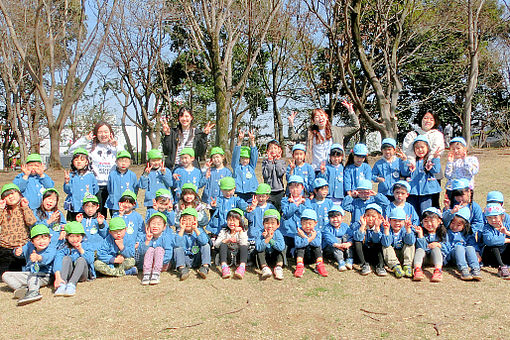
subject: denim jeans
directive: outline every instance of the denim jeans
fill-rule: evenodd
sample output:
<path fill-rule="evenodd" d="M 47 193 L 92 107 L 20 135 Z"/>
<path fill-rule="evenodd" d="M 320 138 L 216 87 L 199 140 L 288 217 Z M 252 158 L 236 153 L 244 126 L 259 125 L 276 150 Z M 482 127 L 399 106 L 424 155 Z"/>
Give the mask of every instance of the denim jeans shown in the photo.
<path fill-rule="evenodd" d="M 201 246 L 199 251 L 195 254 L 185 254 L 184 248 L 180 247 L 174 248 L 174 259 L 175 257 L 176 268 L 185 266 L 190 267 L 198 267 L 201 265 L 210 265 L 211 261 L 211 248 L 208 243 L 202 246 Z"/>
<path fill-rule="evenodd" d="M 480 267 L 474 246 L 466 246 L 459 244 L 455 246 L 453 251 L 456 263 L 459 269 L 460 270 L 469 266 L 472 269 L 476 269 Z"/>

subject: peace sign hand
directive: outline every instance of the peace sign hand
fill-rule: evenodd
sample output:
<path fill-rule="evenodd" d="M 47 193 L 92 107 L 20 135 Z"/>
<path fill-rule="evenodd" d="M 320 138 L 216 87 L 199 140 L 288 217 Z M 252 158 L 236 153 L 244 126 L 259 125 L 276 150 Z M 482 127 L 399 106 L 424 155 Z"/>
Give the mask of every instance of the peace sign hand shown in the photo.
<path fill-rule="evenodd" d="M 203 128 L 203 132 L 208 135 L 211 131 L 211 129 L 215 127 L 216 124 L 211 122 L 207 122 L 206 126 Z"/>

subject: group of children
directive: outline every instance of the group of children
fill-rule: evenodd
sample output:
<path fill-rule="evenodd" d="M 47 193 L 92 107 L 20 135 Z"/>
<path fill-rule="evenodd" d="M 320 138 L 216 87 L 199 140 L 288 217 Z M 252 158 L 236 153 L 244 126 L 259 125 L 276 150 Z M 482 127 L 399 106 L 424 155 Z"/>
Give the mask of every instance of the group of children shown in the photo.
<path fill-rule="evenodd" d="M 95 278 L 97 273 L 109 276 L 137 275 L 140 269 L 142 286 L 159 284 L 161 273 L 173 267 L 182 281 L 189 277 L 191 268 L 197 268 L 198 277 L 207 278 L 211 265 L 218 265 L 223 278 L 243 278 L 249 264 L 260 267 L 262 280 L 271 277 L 281 281 L 288 258 L 295 258 L 294 277 L 303 277 L 306 263 L 315 263 L 314 269 L 320 276 L 329 276 L 323 260 L 328 257 L 343 272 L 358 264 L 361 275 L 368 275 L 374 266 L 376 275 L 386 275 L 388 267 L 397 278 L 408 277 L 420 282 L 424 277 L 423 265 L 429 263 L 434 267 L 431 282 L 441 281 L 443 264 L 456 264 L 462 280 L 481 280 L 480 264 L 497 264 L 501 278 L 510 279 L 507 265 L 510 261 L 510 219 L 503 207 L 503 195 L 497 191 L 489 192 L 485 210 L 473 201 L 474 177 L 478 171 L 477 157 L 467 156 L 466 142 L 461 138 L 452 139 L 444 173 L 447 179 L 444 209 L 433 205 L 432 196 L 441 192 L 441 186 L 435 175 L 442 172 L 438 154 L 431 154 L 426 136 L 417 136 L 413 145 L 416 161 L 410 163 L 391 137 L 382 141 L 382 158 L 371 168 L 367 161 L 368 151 L 365 145 L 356 143 L 344 166 L 344 150 L 340 144 L 331 144 L 328 158 L 315 171 L 305 160 L 307 150 L 303 144 L 294 145 L 289 163 L 282 158 L 282 148 L 276 139 L 267 144 L 267 157 L 262 163 L 263 183 L 259 183 L 255 173 L 258 157 L 254 134 L 249 133 L 250 146 L 241 146 L 245 134 L 241 131 L 232 156 L 232 173 L 226 166 L 225 151 L 214 146 L 203 170 L 194 166 L 194 149 L 184 147 L 180 152 L 180 164 L 172 170 L 165 167 L 162 153 L 155 149 L 149 151 L 147 165 L 139 179 L 130 169 L 131 157 L 127 151 L 117 152 L 115 167 L 110 171 L 107 186 L 109 196 L 104 205 L 110 210 L 111 220 L 101 213 L 96 176 L 91 170 L 88 150 L 80 148 L 74 150 L 70 171 L 65 171 L 64 184 L 66 218 L 58 209 L 60 193 L 46 173 L 40 155 L 29 155 L 20 175 L 1 189 L 0 212 L 0 271 L 4 282 L 13 289 L 19 306 L 42 299 L 39 289 L 54 277 L 55 296 L 73 296 L 78 282 Z M 139 188 L 144 190 L 145 219 L 136 211 Z M 350 221 L 345 220 L 346 210 L 352 215 Z M 373 182 L 378 183 L 377 194 L 373 189 Z"/>

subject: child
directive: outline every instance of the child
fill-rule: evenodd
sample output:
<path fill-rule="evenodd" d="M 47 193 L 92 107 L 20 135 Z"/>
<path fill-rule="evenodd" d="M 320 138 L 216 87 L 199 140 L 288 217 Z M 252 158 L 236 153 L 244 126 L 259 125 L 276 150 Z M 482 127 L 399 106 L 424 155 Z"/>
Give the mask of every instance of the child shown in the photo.
<path fill-rule="evenodd" d="M 324 265 L 322 253 L 322 235 L 321 230 L 316 230 L 317 220 L 318 220 L 316 212 L 311 209 L 305 209 L 301 215 L 300 227 L 298 229 L 295 237 L 296 257 L 296 269 L 294 275 L 297 278 L 301 278 L 304 273 L 304 263 L 305 255 L 311 256 L 316 263 L 316 270 L 322 277 L 327 277 L 328 273 Z"/>
<path fill-rule="evenodd" d="M 236 186 L 234 178 L 230 177 L 225 177 L 220 180 L 220 188 L 222 193 L 223 194 L 216 199 L 211 201 L 211 207 L 215 209 L 215 210 L 207 226 L 207 228 L 212 234 L 211 238 L 214 240 L 216 236 L 227 222 L 227 216 L 228 212 L 235 208 L 239 208 L 244 211 L 247 209 L 247 203 L 242 199 L 234 195 Z"/>
<path fill-rule="evenodd" d="M 189 267 L 200 267 L 198 273 L 201 278 L 206 279 L 208 274 L 211 260 L 211 248 L 209 244 L 209 239 L 204 229 L 199 227 L 197 218 L 198 214 L 194 208 L 186 208 L 181 213 L 179 222 L 180 228 L 175 237 L 175 243 L 174 254 L 176 267 L 179 272 L 179 278 L 182 281 L 188 278 L 190 273 Z"/>
<path fill-rule="evenodd" d="M 206 181 L 199 169 L 194 167 L 193 163 L 195 158 L 195 151 L 191 148 L 183 148 L 180 154 L 180 165 L 174 169 L 173 178 L 174 187 L 175 193 L 175 199 L 176 201 L 180 199 L 182 188 L 185 183 L 191 183 L 199 189 L 205 185 Z"/>
<path fill-rule="evenodd" d="M 31 241 L 26 244 L 22 247 L 15 248 L 14 255 L 18 257 L 22 257 L 26 259 L 26 263 L 21 272 L 8 271 L 3 273 L 2 279 L 10 288 L 14 290 L 14 297 L 19 299 L 17 305 L 19 306 L 43 299 L 39 291 L 40 287 L 48 285 L 50 281 L 55 255 L 55 249 L 51 244 L 51 239 L 50 232 L 47 226 L 39 224 L 33 227 L 30 232 Z"/>
<path fill-rule="evenodd" d="M 82 211 L 82 201 L 85 195 L 89 193 L 94 195 L 98 193 L 99 189 L 96 178 L 92 171 L 90 171 L 90 164 L 88 156 L 88 151 L 82 148 L 78 148 L 73 153 L 73 157 L 71 163 L 71 172 L 64 170 L 64 183 L 63 188 L 67 196 L 64 203 L 64 209 L 67 210 L 67 221 L 74 221 L 77 214 Z"/>
<path fill-rule="evenodd" d="M 389 222 L 386 220 L 383 224 L 383 233 L 381 239 L 384 260 L 393 271 L 396 278 L 402 278 L 403 276 L 411 278 L 413 276 L 412 267 L 415 250 L 415 246 L 416 238 L 413 229 L 413 227 L 405 212 L 402 208 L 395 208 L 389 212 Z M 403 267 L 401 266 L 399 257 L 403 259 Z"/>
<path fill-rule="evenodd" d="M 97 251 L 102 244 L 108 233 L 108 226 L 104 216 L 99 211 L 100 207 L 98 198 L 91 194 L 84 196 L 82 208 L 84 213 L 79 213 L 76 217 L 76 221 L 82 224 L 84 229 L 85 239 L 93 252 Z"/>
<path fill-rule="evenodd" d="M 59 194 L 55 188 L 49 188 L 44 191 L 42 198 L 41 206 L 34 212 L 37 219 L 36 224 L 44 224 L 50 229 L 51 243 L 58 249 L 65 237 L 64 227 L 66 223 L 64 216 L 58 209 Z"/>
<path fill-rule="evenodd" d="M 251 148 L 245 147 L 241 147 L 245 134 L 242 130 L 239 133 L 237 145 L 234 148 L 232 159 L 232 165 L 235 181 L 236 195 L 248 203 L 252 197 L 258 186 L 258 181 L 256 177 L 255 170 L 258 159 L 258 151 L 255 142 L 255 135 L 250 132 L 248 133 L 250 141 Z"/>
<path fill-rule="evenodd" d="M 452 189 L 452 182 L 456 179 L 466 179 L 469 183 L 469 187 L 472 191 L 474 188 L 474 176 L 479 172 L 479 163 L 476 156 L 467 156 L 467 144 L 463 137 L 454 137 L 450 143 L 450 148 L 445 169 L 445 176 L 448 180 L 446 184 L 446 189 L 448 194 Z M 449 197 L 451 199 L 450 194 Z"/>
<path fill-rule="evenodd" d="M 369 179 L 364 179 L 359 181 L 356 190 L 352 191 L 350 195 L 345 197 L 342 203 L 342 208 L 347 211 L 351 212 L 351 224 L 358 221 L 365 211 L 367 206 L 372 203 L 377 203 L 381 207 L 386 208 L 390 203 L 386 196 L 381 193 L 375 193 L 372 189 L 372 183 Z"/>
<path fill-rule="evenodd" d="M 197 192 L 197 187 L 192 183 L 185 183 L 182 187 L 182 191 L 180 197 L 179 202 L 177 206 L 176 213 L 177 220 L 178 220 L 181 212 L 188 208 L 193 208 L 197 211 L 198 219 L 198 223 L 200 227 L 206 226 L 209 221 L 209 219 L 206 208 L 206 205 L 201 202 L 199 196 Z"/>
<path fill-rule="evenodd" d="M 344 168 L 342 162 L 344 151 L 340 144 L 332 144 L 330 151 L 330 156 L 328 164 L 321 165 L 320 170 L 318 177 L 324 178 L 328 183 L 329 189 L 328 198 L 332 200 L 334 204 L 341 205 L 342 201 L 344 197 L 344 187 L 343 176 Z"/>
<path fill-rule="evenodd" d="M 285 174 L 286 166 L 285 161 L 282 157 L 282 148 L 277 140 L 273 139 L 267 145 L 267 158 L 262 163 L 262 173 L 264 180 L 264 182 L 269 184 L 271 189 L 271 194 L 269 200 L 276 208 L 277 210 L 281 210 L 280 204 L 285 192 L 284 187 L 283 178 Z"/>
<path fill-rule="evenodd" d="M 255 239 L 259 234 L 263 232 L 264 228 L 263 223 L 263 217 L 266 210 L 272 209 L 276 209 L 274 205 L 267 202 L 270 197 L 271 189 L 269 185 L 265 183 L 261 183 L 258 187 L 253 198 L 250 206 L 248 206 L 247 211 L 246 217 L 249 223 L 248 234 L 248 239 L 255 244 Z"/>
<path fill-rule="evenodd" d="M 448 227 L 448 239 L 450 252 L 447 260 L 455 260 L 458 268 L 461 273 L 461 279 L 466 281 L 473 280 L 480 281 L 481 279 L 480 267 L 477 256 L 476 241 L 469 222 L 470 216 L 470 211 L 468 207 L 463 207 L 456 212 Z"/>
<path fill-rule="evenodd" d="M 393 194 L 394 200 L 387 206 L 385 216 L 387 216 L 392 209 L 397 208 L 401 208 L 405 211 L 407 218 L 411 220 L 411 222 L 414 226 L 419 225 L 420 221 L 416 211 L 413 206 L 406 201 L 409 196 L 409 192 L 411 191 L 411 185 L 406 181 L 400 180 L 393 184 Z"/>
<path fill-rule="evenodd" d="M 136 263 L 141 263 L 139 256 L 140 256 L 138 249 L 140 241 L 145 241 L 145 224 L 143 218 L 139 213 L 134 210 L 137 204 L 137 197 L 135 193 L 127 189 L 122 195 L 119 201 L 119 210 L 117 215 L 114 216 L 121 217 L 125 221 L 126 227 L 125 235 L 125 239 L 129 239 L 130 243 L 135 244 L 135 257 Z"/>
<path fill-rule="evenodd" d="M 288 183 L 291 176 L 299 176 L 303 178 L 304 184 L 304 188 L 308 194 L 313 192 L 313 182 L 315 178 L 315 171 L 309 163 L 305 163 L 306 153 L 306 147 L 302 144 L 295 144 L 292 149 L 292 157 L 286 171 L 286 178 Z"/>
<path fill-rule="evenodd" d="M 32 210 L 37 209 L 41 204 L 42 196 L 45 189 L 54 187 L 54 181 L 48 175 L 44 173 L 45 168 L 42 162 L 42 157 L 38 154 L 29 154 L 26 160 L 26 164 L 21 166 L 22 173 L 16 176 L 13 181 L 20 189 L 21 194 L 29 200 L 29 205 Z"/>
<path fill-rule="evenodd" d="M 311 207 L 310 201 L 304 197 L 304 181 L 302 177 L 297 175 L 291 175 L 288 180 L 288 187 L 289 193 L 288 197 L 284 197 L 282 201 L 282 212 L 283 220 L 281 226 L 281 231 L 287 247 L 287 256 L 289 256 L 295 247 L 294 241 L 301 218 L 301 215 L 304 210 Z"/>
<path fill-rule="evenodd" d="M 36 218 L 29 206 L 28 200 L 22 196 L 18 187 L 13 183 L 8 183 L 3 186 L 0 195 L 0 275 L 7 271 L 20 271 L 25 262 L 13 255 L 13 250 L 16 248 L 27 243 L 29 236 L 29 227 L 36 223 Z"/>
<path fill-rule="evenodd" d="M 126 233 L 126 222 L 120 217 L 115 217 L 110 220 L 109 227 L 109 234 L 105 239 L 97 252 L 97 259 L 94 264 L 96 271 L 108 276 L 114 276 L 118 277 L 126 275 L 137 275 L 137 269 L 135 266 L 135 245 L 132 239 L 125 237 Z"/>
<path fill-rule="evenodd" d="M 143 267 L 143 277 L 141 283 L 143 285 L 155 285 L 160 283 L 160 275 L 163 269 L 164 268 L 168 269 L 173 253 L 173 246 L 175 234 L 171 229 L 166 230 L 167 219 L 165 215 L 157 211 L 156 213 L 152 214 L 148 221 L 145 236 L 145 242 L 140 242 L 140 253 L 144 254 Z"/>
<path fill-rule="evenodd" d="M 76 292 L 76 286 L 79 281 L 84 281 L 90 278 L 95 279 L 94 260 L 94 252 L 85 241 L 85 232 L 81 223 L 75 221 L 67 223 L 65 227 L 66 237 L 66 246 L 59 250 L 56 255 L 54 267 L 55 279 L 54 285 L 56 289 L 55 296 L 74 296 Z"/>
<path fill-rule="evenodd" d="M 314 197 L 311 201 L 311 205 L 312 209 L 316 211 L 318 219 L 317 222 L 316 229 L 322 231 L 324 227 L 327 223 L 327 217 L 329 211 L 333 205 L 331 199 L 327 198 L 329 190 L 328 184 L 325 179 L 321 178 L 316 178 L 314 181 Z"/>
<path fill-rule="evenodd" d="M 225 165 L 225 154 L 224 150 L 220 147 L 213 147 L 210 152 L 210 161 L 206 162 L 205 166 L 206 168 L 204 176 L 205 180 L 205 187 L 202 194 L 202 203 L 210 204 L 212 200 L 217 198 L 221 193 L 219 185 L 220 180 L 225 177 L 232 177 L 232 172 Z"/>
<path fill-rule="evenodd" d="M 164 164 L 162 160 L 163 156 L 160 150 L 153 149 L 148 152 L 148 163 L 142 175 L 139 180 L 138 188 L 144 189 L 145 193 L 144 206 L 148 209 L 152 207 L 156 191 L 163 188 L 169 190 L 172 186 L 172 174 L 170 170 L 164 166 Z"/>
<path fill-rule="evenodd" d="M 504 203 L 504 195 L 499 191 L 492 191 L 487 194 L 486 201 L 487 205 L 491 203 L 497 203 L 503 207 Z M 510 216 L 508 213 L 504 212 L 504 224 L 506 225 L 510 225 Z"/>
<path fill-rule="evenodd" d="M 382 209 L 377 203 L 372 203 L 367 206 L 364 214 L 360 217 L 359 221 L 352 224 L 354 245 L 355 251 L 361 265 L 361 275 L 367 275 L 372 272 L 369 262 L 376 262 L 376 275 L 381 276 L 386 276 L 387 272 L 384 268 L 384 259 L 382 251 L 381 236 L 382 238 L 381 227 L 383 221 L 382 214 Z"/>
<path fill-rule="evenodd" d="M 404 165 L 404 161 L 396 156 L 396 141 L 392 138 L 383 138 L 381 150 L 383 157 L 375 163 L 372 169 L 372 181 L 378 182 L 378 193 L 384 194 L 392 202 L 394 198 L 393 193 L 393 185 L 399 180 L 401 175 L 400 172 Z"/>
<path fill-rule="evenodd" d="M 472 201 L 473 197 L 473 192 L 469 187 L 469 182 L 465 179 L 457 179 L 452 182 L 452 189 L 451 194 L 453 200 L 449 201 L 447 195 L 445 198 L 445 205 L 449 205 L 449 208 L 443 212 L 443 219 L 445 224 L 449 224 L 454 215 L 460 208 L 465 207 L 469 208 L 470 214 L 469 222 L 470 222 L 471 229 L 476 236 L 481 239 L 478 234 L 481 235 L 484 224 L 484 219 L 482 209 L 477 203 Z"/>
<path fill-rule="evenodd" d="M 323 248 L 325 256 L 334 258 L 338 264 L 338 270 L 342 272 L 353 268 L 352 243 L 352 230 L 348 224 L 342 222 L 342 219 L 346 212 L 338 205 L 333 205 L 328 213 L 329 222 L 324 229 L 323 234 Z"/>
<path fill-rule="evenodd" d="M 280 225 L 280 215 L 278 211 L 274 209 L 269 209 L 264 212 L 263 219 L 263 230 L 256 239 L 256 247 L 258 263 L 262 271 L 261 278 L 264 280 L 272 276 L 273 273 L 267 263 L 269 261 L 275 264 L 274 269 L 274 275 L 276 280 L 283 280 L 283 271 L 285 244 L 283 236 L 278 229 Z"/>
<path fill-rule="evenodd" d="M 347 195 L 352 195 L 352 192 L 358 187 L 359 181 L 364 179 L 369 180 L 372 178 L 372 170 L 370 166 L 367 161 L 368 149 L 365 144 L 356 144 L 348 158 L 344 172 L 344 189 Z"/>
<path fill-rule="evenodd" d="M 239 279 L 243 279 L 245 273 L 248 254 L 248 243 L 247 228 L 244 221 L 244 214 L 242 210 L 238 208 L 234 208 L 228 212 L 226 225 L 220 232 L 214 242 L 215 248 L 219 249 L 222 274 L 222 278 L 226 279 L 231 277 L 230 265 L 237 263 L 234 259 L 236 257 L 233 253 L 239 252 L 239 265 L 236 270 L 234 276 Z"/>
<path fill-rule="evenodd" d="M 501 205 L 497 203 L 491 203 L 486 206 L 484 213 L 487 221 L 484 227 L 483 232 L 483 241 L 485 245 L 484 252 L 484 257 L 493 260 L 488 262 L 496 262 L 499 267 L 498 272 L 499 276 L 506 280 L 510 280 L 510 272 L 507 265 L 510 263 L 510 253 L 508 245 L 510 242 L 510 225 L 504 223 L 504 215 L 505 211 Z"/>
<path fill-rule="evenodd" d="M 406 177 L 410 177 L 409 182 L 411 186 L 411 191 L 407 201 L 414 207 L 419 217 L 425 209 L 432 206 L 433 202 L 433 195 L 441 192 L 441 188 L 437 180 L 434 175 L 441 172 L 440 160 L 437 154 L 431 156 L 428 138 L 424 135 L 420 135 L 414 139 L 413 148 L 416 158 L 415 166 L 408 161 L 401 171 L 402 175 Z"/>
<path fill-rule="evenodd" d="M 138 179 L 134 172 L 129 169 L 131 162 L 131 154 L 123 149 L 122 151 L 118 152 L 116 158 L 116 167 L 109 172 L 107 188 L 108 192 L 108 198 L 105 205 L 110 211 L 110 217 L 119 210 L 118 204 L 121 194 L 128 189 L 138 194 Z"/>
<path fill-rule="evenodd" d="M 167 227 L 173 227 L 175 224 L 175 212 L 172 205 L 172 195 L 170 191 L 166 189 L 158 189 L 155 195 L 155 199 L 153 199 L 153 207 L 148 209 L 146 213 L 145 223 L 146 225 L 151 215 L 155 213 L 155 212 L 159 212 L 165 215 L 167 219 Z"/>
<path fill-rule="evenodd" d="M 434 270 L 430 282 L 438 282 L 442 281 L 442 268 L 444 260 L 448 254 L 447 243 L 447 233 L 442 220 L 442 215 L 440 210 L 431 206 L 423 212 L 422 221 L 422 226 L 415 226 L 416 236 L 416 249 L 414 259 L 414 272 L 413 281 L 420 281 L 425 277 L 422 268 L 424 259 L 428 256 L 434 267 Z"/>

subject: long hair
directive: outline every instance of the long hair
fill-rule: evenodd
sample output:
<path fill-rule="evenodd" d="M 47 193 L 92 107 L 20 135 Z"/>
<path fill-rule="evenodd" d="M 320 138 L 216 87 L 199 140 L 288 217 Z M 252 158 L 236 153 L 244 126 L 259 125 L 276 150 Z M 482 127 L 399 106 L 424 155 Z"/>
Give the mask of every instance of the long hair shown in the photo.
<path fill-rule="evenodd" d="M 229 217 L 236 218 L 238 221 L 239 219 L 239 224 L 243 230 L 244 231 L 248 230 L 247 229 L 247 225 L 246 225 L 243 217 L 238 213 L 234 211 L 229 211 L 227 215 L 227 220 Z M 228 225 L 227 225 L 224 227 L 228 229 Z"/>
<path fill-rule="evenodd" d="M 103 126 L 109 127 L 108 128 L 109 130 L 112 135 L 113 136 L 114 136 L 114 132 L 111 125 L 108 123 L 104 121 L 100 121 L 102 122 L 98 122 L 94 127 L 93 131 L 94 139 L 92 140 L 92 144 L 91 151 L 93 151 L 97 145 L 98 144 L 100 144 L 100 142 L 97 136 L 99 128 L 100 128 Z"/>
<path fill-rule="evenodd" d="M 195 197 L 191 203 L 192 207 L 195 208 L 201 203 L 200 199 L 198 195 L 194 190 L 190 189 L 184 189 L 181 194 L 180 196 L 179 203 L 179 208 L 182 209 L 182 207 L 187 203 L 185 202 L 184 201 L 184 195 L 189 194 L 193 194 Z"/>
<path fill-rule="evenodd" d="M 313 122 L 316 115 L 320 113 L 320 114 L 324 114 L 328 119 L 326 123 L 325 130 L 325 136 L 321 135 L 319 130 L 320 130 L 318 125 L 312 123 L 312 124 L 309 129 L 309 130 L 316 141 L 320 144 L 322 144 L 325 140 L 329 140 L 332 138 L 331 127 L 331 123 L 329 117 L 326 112 L 322 109 L 318 108 L 312 110 L 311 117 L 312 122 Z"/>
<path fill-rule="evenodd" d="M 348 156 L 347 161 L 345 165 L 346 168 L 349 165 L 354 164 L 354 154 L 352 151 Z M 366 155 L 363 163 L 367 163 L 368 164 L 367 156 Z"/>
<path fill-rule="evenodd" d="M 52 195 L 56 195 L 56 203 L 54 208 L 50 210 L 50 211 L 54 212 L 58 210 L 59 196 L 56 192 L 52 191 L 48 191 L 43 194 L 40 207 L 36 209 L 36 216 L 41 220 L 47 219 L 46 218 L 46 210 L 44 210 L 43 206 L 43 202 L 46 198 L 51 196 Z"/>
<path fill-rule="evenodd" d="M 428 217 L 433 217 L 437 218 L 441 221 L 440 224 L 436 230 L 436 235 L 438 238 L 440 242 L 442 242 L 446 240 L 446 234 L 447 232 L 442 219 L 436 214 L 432 212 L 428 211 L 427 211 L 422 214 L 422 220 Z M 429 233 L 424 227 L 423 229 L 424 235 L 428 235 Z"/>
<path fill-rule="evenodd" d="M 88 171 L 91 171 L 91 161 L 90 157 L 82 154 L 75 154 L 72 159 L 71 162 L 70 166 L 73 173 L 79 173 L 80 171 L 84 171 L 82 172 L 85 173 Z M 84 156 L 87 158 L 88 162 L 88 163 L 84 169 L 80 170 L 77 169 L 74 165 L 74 160 L 80 156 Z"/>
<path fill-rule="evenodd" d="M 450 209 L 452 209 L 455 205 L 456 202 L 454 197 L 463 196 L 466 190 L 469 190 L 470 192 L 470 200 L 469 204 L 471 204 L 473 201 L 474 191 L 468 188 L 466 188 L 464 189 L 456 190 L 452 191 L 451 196 L 452 198 L 450 202 Z"/>

